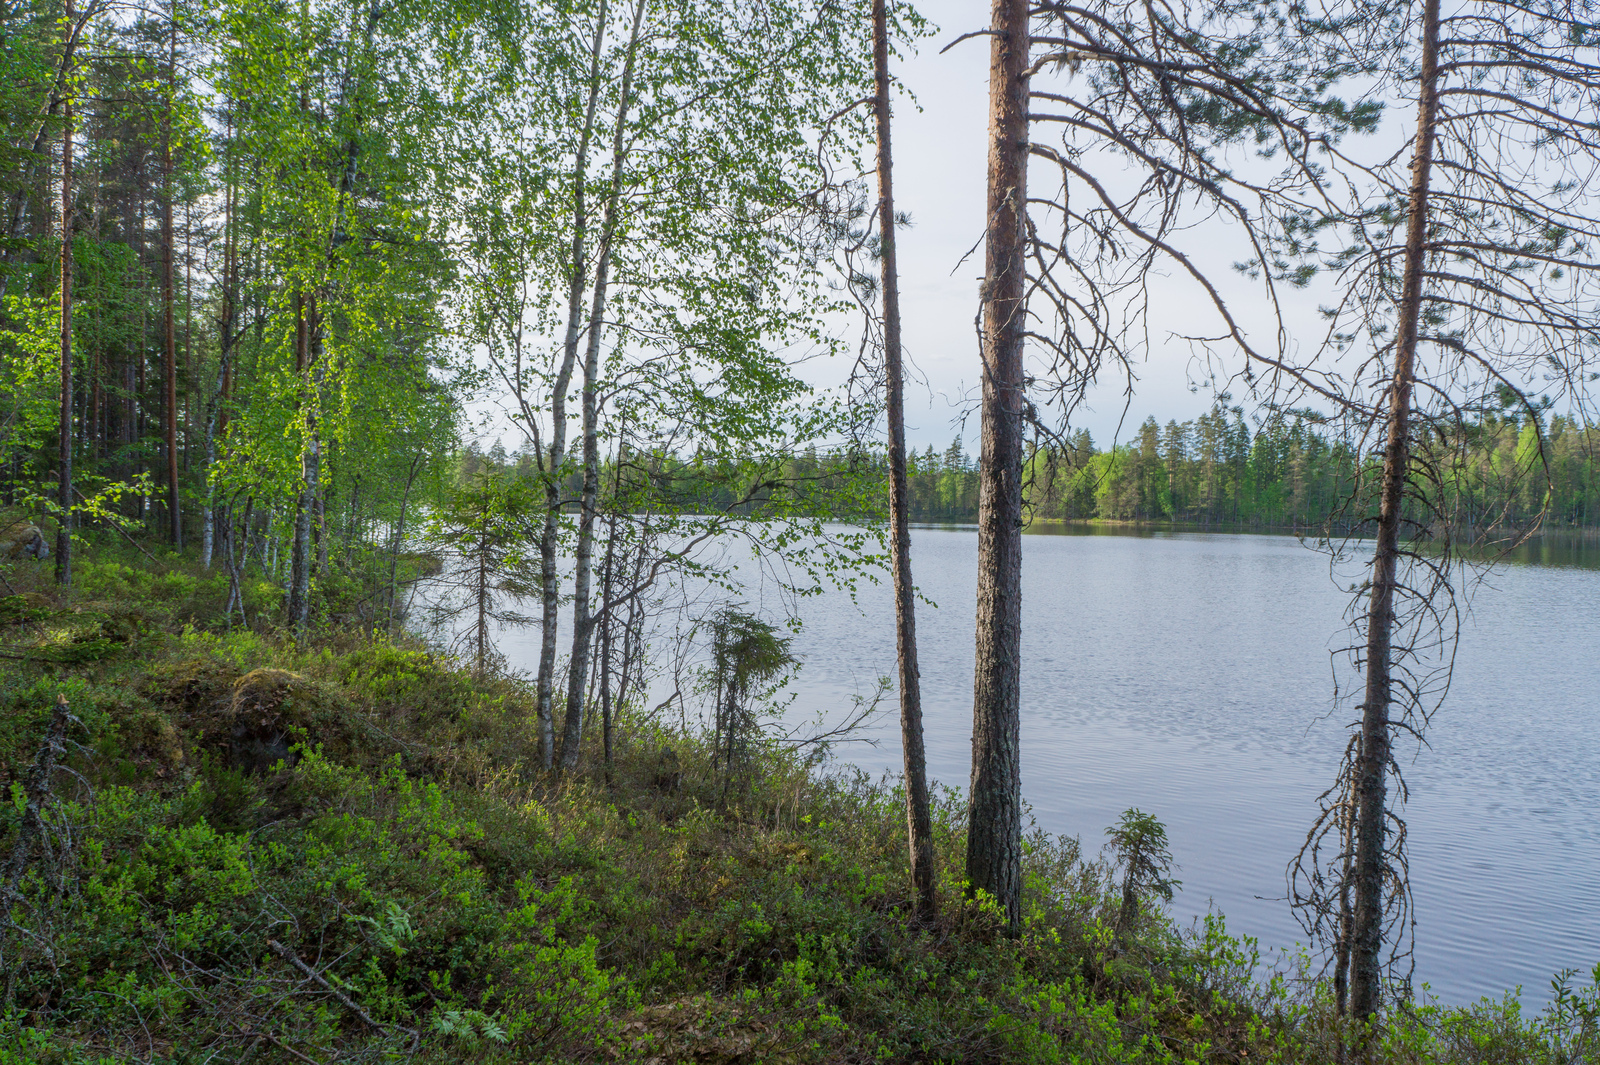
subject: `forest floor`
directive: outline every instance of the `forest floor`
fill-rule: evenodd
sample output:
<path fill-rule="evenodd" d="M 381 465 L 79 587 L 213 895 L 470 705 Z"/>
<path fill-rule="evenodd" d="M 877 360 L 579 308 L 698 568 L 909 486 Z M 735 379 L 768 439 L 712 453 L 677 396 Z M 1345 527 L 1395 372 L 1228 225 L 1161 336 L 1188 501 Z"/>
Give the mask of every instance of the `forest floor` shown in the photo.
<path fill-rule="evenodd" d="M 245 589 L 255 630 L 222 622 L 227 581 L 187 560 L 106 544 L 84 553 L 70 595 L 55 592 L 48 563 L 0 566 L 0 771 L 11 800 L 0 808 L 1 1063 L 688 1062 L 1335 1062 L 1339 1033 L 1326 987 L 1296 971 L 1268 974 L 1251 943 L 1229 937 L 1219 919 L 1179 930 L 1152 900 L 1121 934 L 1113 930 L 1121 891 L 1114 866 L 1071 839 L 1028 836 L 1023 931 L 1007 937 L 992 908 L 962 899 L 963 806 L 954 792 L 937 797 L 940 916 L 920 926 L 909 912 L 902 795 L 893 787 L 771 748 L 729 783 L 712 768 L 703 739 L 641 720 L 622 721 L 610 780 L 589 749 L 583 771 L 555 778 L 536 770 L 532 695 L 517 679 L 475 676 L 418 641 L 370 636 L 371 590 L 358 580 L 328 581 L 322 611 L 336 622 L 299 648 L 265 625 L 278 592 L 262 581 Z M 1526 1016 L 1513 1001 L 1394 1010 L 1376 1059 L 1393 1063 L 1600 1062 L 1600 1000 L 1590 988 Z M 60 771 L 47 770 L 53 729 L 60 737 Z"/>

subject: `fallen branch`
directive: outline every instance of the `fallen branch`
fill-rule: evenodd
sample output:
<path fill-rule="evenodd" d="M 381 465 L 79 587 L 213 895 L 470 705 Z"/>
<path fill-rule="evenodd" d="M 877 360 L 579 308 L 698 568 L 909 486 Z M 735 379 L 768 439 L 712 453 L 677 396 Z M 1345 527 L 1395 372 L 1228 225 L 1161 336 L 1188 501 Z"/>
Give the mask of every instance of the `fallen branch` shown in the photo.
<path fill-rule="evenodd" d="M 115 521 L 108 521 L 107 524 L 114 529 L 142 554 L 153 563 L 157 565 L 165 565 L 147 551 L 125 530 Z M 89 503 L 88 499 L 74 485 L 74 492 L 82 502 Z"/>
<path fill-rule="evenodd" d="M 337 1000 L 371 1027 L 378 1030 L 398 1030 L 411 1036 L 410 1052 L 415 1052 L 421 1037 L 418 1030 L 396 1025 L 385 1025 L 372 1018 L 356 1003 L 322 976 L 316 969 L 303 961 L 293 951 L 272 939 L 268 939 L 267 944 L 273 951 L 334 996 Z"/>
<path fill-rule="evenodd" d="M 292 1048 L 268 1032 L 264 1031 L 253 1031 L 242 1033 L 245 1038 L 263 1038 L 298 1059 L 312 1065 L 322 1065 L 324 1064 Z"/>

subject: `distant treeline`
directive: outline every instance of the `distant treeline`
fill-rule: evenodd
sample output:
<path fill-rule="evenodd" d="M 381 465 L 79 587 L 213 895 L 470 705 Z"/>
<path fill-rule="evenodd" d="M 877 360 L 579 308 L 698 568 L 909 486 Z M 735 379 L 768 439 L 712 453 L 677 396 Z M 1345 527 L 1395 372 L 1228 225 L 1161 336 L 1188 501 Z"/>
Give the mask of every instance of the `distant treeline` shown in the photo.
<path fill-rule="evenodd" d="M 1253 429 L 1242 408 L 1218 404 L 1194 420 L 1164 425 L 1148 417 L 1129 441 L 1102 451 L 1087 431 L 1077 431 L 1062 445 L 1036 448 L 1027 463 L 1024 490 L 1034 519 L 1167 522 L 1283 528 L 1356 527 L 1376 509 L 1368 490 L 1377 461 L 1311 411 L 1271 412 Z M 1447 494 L 1461 526 L 1526 525 L 1548 503 L 1547 526 L 1600 526 L 1600 427 L 1560 415 L 1536 418 L 1525 414 L 1485 413 L 1447 438 L 1434 434 L 1417 443 L 1437 476 L 1430 492 Z M 972 522 L 978 514 L 977 463 L 958 436 L 941 454 L 931 446 L 910 456 L 912 519 L 921 522 Z M 795 458 L 795 474 L 800 477 L 826 476 L 842 464 L 842 456 L 810 453 Z"/>
<path fill-rule="evenodd" d="M 1365 456 L 1312 412 L 1272 412 L 1253 430 L 1240 407 L 1217 406 L 1194 420 L 1163 425 L 1148 417 L 1129 441 L 1101 451 L 1086 430 L 1073 434 L 1065 446 L 1038 448 L 1027 465 L 1025 488 L 1033 517 L 1044 519 L 1233 524 L 1266 527 L 1354 526 L 1376 508 L 1364 498 L 1375 458 Z M 1419 450 L 1433 456 L 1438 490 L 1449 494 L 1462 525 L 1524 524 L 1539 513 L 1549 495 L 1546 524 L 1589 527 L 1600 523 L 1600 428 L 1559 415 L 1543 419 L 1490 412 L 1449 439 L 1435 437 L 1419 442 Z M 915 520 L 933 522 L 976 519 L 978 474 L 959 437 L 940 455 L 931 446 L 911 458 L 911 492 Z"/>
<path fill-rule="evenodd" d="M 1375 483 L 1376 458 L 1335 431 L 1325 419 L 1310 411 L 1271 412 L 1253 428 L 1242 407 L 1218 404 L 1194 420 L 1163 425 L 1148 417 L 1129 441 L 1101 451 L 1087 430 L 1076 431 L 1062 444 L 1036 447 L 1025 465 L 1025 492 L 1033 519 L 1162 522 L 1278 528 L 1355 528 L 1376 509 L 1367 487 Z M 1562 415 L 1543 417 L 1490 411 L 1446 438 L 1432 433 L 1416 445 L 1435 473 L 1434 493 L 1445 492 L 1461 526 L 1525 526 L 1547 503 L 1546 526 L 1600 526 L 1600 428 Z M 629 452 L 627 466 L 653 484 L 653 504 L 705 511 L 771 509 L 794 514 L 821 511 L 844 521 L 883 516 L 886 470 L 880 454 L 812 449 L 770 467 L 730 471 L 681 456 Z M 975 522 L 978 504 L 977 464 L 959 436 L 941 453 L 931 446 L 910 455 L 910 490 L 914 522 Z M 495 448 L 485 455 L 471 448 L 462 457 L 463 475 L 485 464 L 532 471 L 531 459 Z"/>

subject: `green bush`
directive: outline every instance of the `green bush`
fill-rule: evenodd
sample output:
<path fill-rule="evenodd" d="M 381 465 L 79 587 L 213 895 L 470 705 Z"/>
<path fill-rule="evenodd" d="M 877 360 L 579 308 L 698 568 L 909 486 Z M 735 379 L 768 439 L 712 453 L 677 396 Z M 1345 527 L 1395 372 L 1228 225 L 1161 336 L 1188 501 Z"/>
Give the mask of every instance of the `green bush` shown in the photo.
<path fill-rule="evenodd" d="M 912 922 L 904 849 L 904 795 L 893 782 L 822 769 L 794 752 L 752 741 L 739 788 L 727 788 L 706 740 L 621 711 L 614 773 L 551 778 L 535 770 L 531 693 L 510 678 L 473 678 L 424 646 L 347 629 L 303 648 L 204 613 L 227 584 L 108 560 L 89 564 L 83 596 L 137 596 L 120 607 L 48 600 L 35 644 L 108 639 L 107 618 L 130 619 L 120 654 L 77 661 L 26 661 L 0 674 L 0 747 L 12 787 L 0 810 L 0 856 L 18 840 L 22 779 L 58 694 L 82 720 L 50 816 L 71 841 L 49 869 L 35 860 L 0 940 L 7 998 L 0 1009 L 0 1064 L 113 1062 L 258 1062 L 809 1061 L 1092 1062 L 1098 1065 L 1183 1065 L 1208 1061 L 1332 1065 L 1343 1031 L 1326 988 L 1297 970 L 1266 976 L 1255 943 L 1229 935 L 1220 914 L 1182 932 L 1164 910 L 1171 874 L 1161 825 L 1132 811 L 1115 829 L 1109 857 L 1085 855 L 1077 842 L 1034 831 L 1025 838 L 1023 929 L 1009 937 L 992 902 L 963 897 L 964 803 L 953 789 L 934 796 L 941 916 L 931 930 Z M 1382 1034 L 1382 1061 L 1396 1065 L 1567 1065 L 1600 1060 L 1600 991 L 1560 975 L 1549 1010 L 1526 1015 L 1513 998 L 1454 1009 L 1426 1003 L 1392 1013 Z M 285 735 L 291 754 L 273 765 L 237 764 L 230 751 L 241 717 Z"/>

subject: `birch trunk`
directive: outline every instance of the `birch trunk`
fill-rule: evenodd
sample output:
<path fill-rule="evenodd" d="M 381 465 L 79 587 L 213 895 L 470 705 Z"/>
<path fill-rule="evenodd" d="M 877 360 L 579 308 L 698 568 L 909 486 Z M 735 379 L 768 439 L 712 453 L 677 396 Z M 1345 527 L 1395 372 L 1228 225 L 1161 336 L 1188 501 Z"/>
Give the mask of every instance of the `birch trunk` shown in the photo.
<path fill-rule="evenodd" d="M 611 685 L 611 661 L 614 599 L 615 545 L 617 520 L 614 512 L 608 522 L 607 542 L 602 564 L 602 602 L 600 616 L 600 652 L 599 679 L 604 772 L 608 786 L 613 783 L 613 711 Z"/>
<path fill-rule="evenodd" d="M 301 379 L 301 395 L 304 438 L 301 450 L 301 485 L 297 500 L 291 549 L 288 614 L 290 629 L 302 636 L 309 625 L 309 589 L 311 573 L 311 529 L 314 506 L 320 479 L 320 444 L 315 406 L 316 394 L 311 379 L 312 352 L 310 338 L 315 326 L 309 320 L 315 316 L 314 301 L 308 309 L 305 301 L 297 295 L 296 352 L 297 370 Z"/>
<path fill-rule="evenodd" d="M 608 292 L 609 269 L 623 182 L 623 145 L 645 0 L 636 0 L 611 146 L 611 179 L 604 207 L 583 371 L 583 488 L 574 577 L 574 627 L 561 755 L 561 769 L 575 768 L 579 761 L 586 708 L 583 696 L 587 680 L 593 622 L 590 607 L 594 531 L 599 481 L 598 400 L 600 351 Z"/>
<path fill-rule="evenodd" d="M 1028 140 L 1026 71 L 1029 53 L 1029 17 L 1027 0 L 992 0 L 990 143 L 988 165 L 986 270 L 983 285 L 983 358 L 981 450 L 979 465 L 979 539 L 973 745 L 967 856 L 968 891 L 986 893 L 1000 906 L 1010 929 L 1020 925 L 1021 861 L 1021 813 L 1019 743 L 1023 373 L 1022 362 L 1025 319 L 1026 175 Z"/>
<path fill-rule="evenodd" d="M 540 657 L 536 680 L 536 711 L 542 765 L 547 771 L 555 765 L 555 743 L 553 721 L 553 688 L 557 651 L 560 590 L 557 557 L 566 431 L 566 399 L 576 361 L 583 319 L 583 294 L 586 286 L 587 222 L 585 183 L 589 149 L 601 85 L 599 65 L 608 13 L 607 0 L 601 0 L 596 19 L 586 113 L 575 160 L 573 216 L 567 320 L 558 371 L 550 395 L 551 441 L 542 469 L 546 495 L 546 510 L 540 541 L 542 607 Z"/>
<path fill-rule="evenodd" d="M 218 418 L 227 384 L 234 333 L 235 272 L 236 234 L 234 225 L 235 187 L 230 169 L 224 192 L 225 221 L 221 305 L 218 321 L 219 361 L 216 378 L 206 409 L 204 465 L 202 475 L 206 488 L 202 527 L 202 565 L 209 570 L 212 564 L 218 521 L 214 512 L 215 488 L 211 480 L 211 471 L 217 456 Z M 229 144 L 232 137 L 232 122 L 230 111 L 229 130 Z"/>

